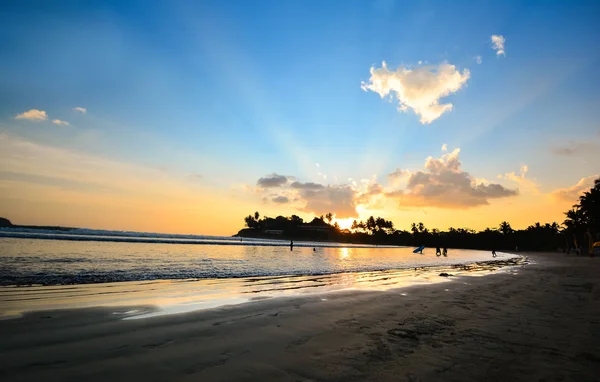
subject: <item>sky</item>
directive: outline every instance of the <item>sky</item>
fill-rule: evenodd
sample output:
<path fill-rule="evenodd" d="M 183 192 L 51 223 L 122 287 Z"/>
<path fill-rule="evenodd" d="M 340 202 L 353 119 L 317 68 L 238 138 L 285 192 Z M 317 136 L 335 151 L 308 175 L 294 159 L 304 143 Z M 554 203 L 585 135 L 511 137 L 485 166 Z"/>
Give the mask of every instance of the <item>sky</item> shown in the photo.
<path fill-rule="evenodd" d="M 243 227 L 243 218 L 255 211 L 268 216 L 296 214 L 306 219 L 331 212 L 342 227 L 372 215 L 392 220 L 398 229 L 408 229 L 413 221 L 431 228 L 465 227 L 484 230 L 506 220 L 516 229 L 538 222 L 563 222 L 565 212 L 600 174 L 600 48 L 600 3 L 589 1 L 365 1 L 20 1 L 5 1 L 0 12 L 0 166 L 0 215 L 17 224 L 76 226 L 85 228 L 221 235 L 232 235 Z"/>

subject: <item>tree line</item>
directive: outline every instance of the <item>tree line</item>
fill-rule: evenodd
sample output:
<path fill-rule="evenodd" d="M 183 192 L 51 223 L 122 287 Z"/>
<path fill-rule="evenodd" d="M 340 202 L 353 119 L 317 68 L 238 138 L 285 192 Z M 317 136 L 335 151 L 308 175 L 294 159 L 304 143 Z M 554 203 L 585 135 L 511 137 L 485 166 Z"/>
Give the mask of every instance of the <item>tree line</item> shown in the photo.
<path fill-rule="evenodd" d="M 276 231 L 279 238 L 290 239 L 325 240 L 352 243 L 398 245 L 405 246 L 418 246 L 481 249 L 513 250 L 517 248 L 521 250 L 549 250 L 578 248 L 585 254 L 594 241 L 600 240 L 600 178 L 595 180 L 594 187 L 580 196 L 577 203 L 569 211 L 565 212 L 566 218 L 561 225 L 556 222 L 542 224 L 537 222 L 524 229 L 516 230 L 506 221 L 499 222 L 498 226 L 479 231 L 466 228 L 449 227 L 445 232 L 436 228 L 429 229 L 421 222 L 412 223 L 409 231 L 395 229 L 393 222 L 380 217 L 371 216 L 364 221 L 353 221 L 351 229 L 341 229 L 336 221 L 332 223 L 335 216 L 332 212 L 313 218 L 309 223 L 296 215 L 289 216 L 261 217 L 258 211 L 244 219 L 247 228 L 240 231 L 238 236 L 265 237 L 273 237 L 266 233 Z"/>

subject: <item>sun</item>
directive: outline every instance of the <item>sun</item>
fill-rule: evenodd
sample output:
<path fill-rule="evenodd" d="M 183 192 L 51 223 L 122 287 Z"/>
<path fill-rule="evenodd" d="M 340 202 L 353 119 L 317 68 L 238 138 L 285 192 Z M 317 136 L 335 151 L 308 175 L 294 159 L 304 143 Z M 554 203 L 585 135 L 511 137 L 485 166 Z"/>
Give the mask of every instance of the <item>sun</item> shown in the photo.
<path fill-rule="evenodd" d="M 354 219 L 350 218 L 346 218 L 348 219 L 334 219 L 334 223 L 337 222 L 341 230 L 342 229 L 351 229 L 352 224 Z"/>

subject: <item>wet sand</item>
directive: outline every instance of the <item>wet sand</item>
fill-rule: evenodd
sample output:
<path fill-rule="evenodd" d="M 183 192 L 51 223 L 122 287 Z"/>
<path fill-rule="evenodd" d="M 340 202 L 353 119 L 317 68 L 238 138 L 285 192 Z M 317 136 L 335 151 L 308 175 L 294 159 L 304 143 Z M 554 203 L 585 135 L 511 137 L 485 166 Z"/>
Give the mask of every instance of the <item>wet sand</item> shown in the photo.
<path fill-rule="evenodd" d="M 98 308 L 30 313 L 19 319 L 0 321 L 0 379 L 8 381 L 104 381 L 108 380 L 181 381 L 403 381 L 467 381 L 495 380 L 549 381 L 562 380 L 593 381 L 600 378 L 600 259 L 553 254 L 528 254 L 532 264 L 484 277 L 456 277 L 452 282 L 375 292 L 342 292 L 267 300 L 203 311 L 135 320 L 124 320 L 114 309 Z M 151 307 L 129 307 L 121 312 Z"/>

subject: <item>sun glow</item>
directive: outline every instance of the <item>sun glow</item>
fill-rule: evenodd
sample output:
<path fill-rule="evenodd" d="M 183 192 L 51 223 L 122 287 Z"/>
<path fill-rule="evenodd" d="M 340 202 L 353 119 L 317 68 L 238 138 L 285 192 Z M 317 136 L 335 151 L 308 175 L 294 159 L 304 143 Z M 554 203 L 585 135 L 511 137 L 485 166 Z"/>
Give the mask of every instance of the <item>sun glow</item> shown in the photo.
<path fill-rule="evenodd" d="M 340 229 L 351 229 L 352 223 L 354 219 L 350 218 L 346 218 L 348 219 L 334 219 L 334 223 L 336 223 L 339 225 Z"/>

